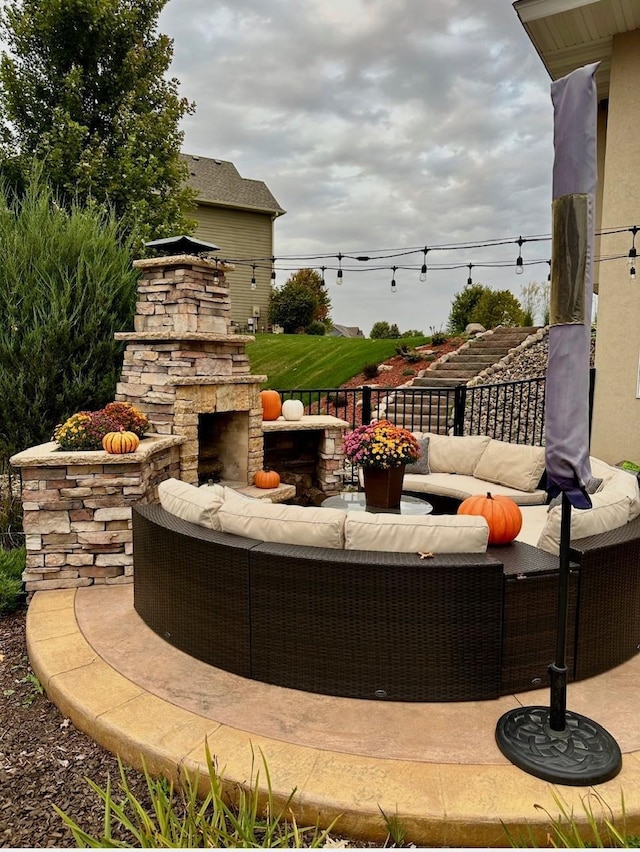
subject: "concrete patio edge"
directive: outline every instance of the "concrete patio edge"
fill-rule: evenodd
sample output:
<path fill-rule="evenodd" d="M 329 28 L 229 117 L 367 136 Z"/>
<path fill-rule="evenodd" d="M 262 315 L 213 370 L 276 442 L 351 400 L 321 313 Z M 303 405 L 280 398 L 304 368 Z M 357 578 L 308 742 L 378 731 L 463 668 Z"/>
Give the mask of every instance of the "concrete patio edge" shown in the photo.
<path fill-rule="evenodd" d="M 182 767 L 198 775 L 204 789 L 207 773 L 204 743 L 208 745 L 226 785 L 246 785 L 258 776 L 260 791 L 267 795 L 262 757 L 268 766 L 274 800 L 281 805 L 289 799 L 299 825 L 329 826 L 335 819 L 334 832 L 358 840 L 384 841 L 387 831 L 381 812 L 398 818 L 409 842 L 422 846 L 509 846 L 505 828 L 513 835 L 521 834 L 545 846 L 550 815 L 558 815 L 554 791 L 585 827 L 587 823 L 583 804 L 588 797 L 597 815 L 603 800 L 617 823 L 623 822 L 622 791 L 627 830 L 640 834 L 640 751 L 623 754 L 623 770 L 615 779 L 594 788 L 560 786 L 556 788 L 509 765 L 441 763 L 376 758 L 301 746 L 239 730 L 187 710 L 151 693 L 110 666 L 84 636 L 76 619 L 76 589 L 36 592 L 30 604 L 27 617 L 27 646 L 31 664 L 50 699 L 73 724 L 128 764 L 140 768 L 143 759 L 151 774 L 163 773 L 177 780 Z"/>

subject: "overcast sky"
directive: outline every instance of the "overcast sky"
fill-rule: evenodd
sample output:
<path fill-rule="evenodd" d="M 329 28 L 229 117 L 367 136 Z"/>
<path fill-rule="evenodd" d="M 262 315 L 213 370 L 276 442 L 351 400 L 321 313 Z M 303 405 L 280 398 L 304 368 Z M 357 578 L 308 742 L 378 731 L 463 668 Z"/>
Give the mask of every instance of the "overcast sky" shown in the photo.
<path fill-rule="evenodd" d="M 160 18 L 160 30 L 175 40 L 172 74 L 180 80 L 180 94 L 196 102 L 196 113 L 184 121 L 184 152 L 233 161 L 243 177 L 264 180 L 287 213 L 275 223 L 275 255 L 389 254 L 412 248 L 550 234 L 550 218 L 553 120 L 549 77 L 508 0 L 169 0 Z M 515 275 L 516 243 L 482 249 L 429 252 L 427 282 L 417 280 L 424 252 L 372 262 L 343 261 L 344 284 L 336 288 L 334 270 L 326 273 L 334 322 L 360 326 L 367 335 L 377 319 L 397 323 L 401 330 L 445 327 L 453 297 L 466 285 L 471 262 L 473 280 L 520 296 L 522 284 L 547 279 L 550 242 L 532 242 L 523 244 L 524 275 Z M 321 261 L 277 260 L 279 284 L 291 273 L 280 269 L 312 265 L 337 268 L 336 257 Z M 508 262 L 509 268 L 480 268 L 482 262 Z M 463 268 L 438 272 L 435 264 L 462 264 Z M 414 268 L 396 270 L 396 293 L 390 287 L 393 266 Z"/>

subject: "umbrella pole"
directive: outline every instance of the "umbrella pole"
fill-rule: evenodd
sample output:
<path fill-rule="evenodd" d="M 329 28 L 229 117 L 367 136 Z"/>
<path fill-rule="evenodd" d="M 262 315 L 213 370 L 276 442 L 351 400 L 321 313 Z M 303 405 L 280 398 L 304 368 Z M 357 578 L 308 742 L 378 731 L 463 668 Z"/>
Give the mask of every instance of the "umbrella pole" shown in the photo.
<path fill-rule="evenodd" d="M 616 776 L 622 767 L 622 756 L 616 740 L 599 724 L 580 714 L 566 710 L 567 679 L 566 648 L 570 556 L 571 504 L 564 491 L 562 495 L 557 620 L 555 661 L 549 666 L 550 684 L 550 706 L 518 707 L 504 714 L 498 721 L 495 734 L 498 747 L 508 760 L 525 772 L 550 782 L 573 786 L 583 786 L 602 783 Z"/>
<path fill-rule="evenodd" d="M 561 531 L 559 549 L 559 570 L 556 643 L 555 661 L 549 666 L 550 684 L 550 705 L 549 726 L 554 731 L 564 731 L 566 726 L 566 711 L 567 677 L 566 653 L 570 549 L 571 513 L 571 504 L 565 492 L 562 492 L 561 513 Z"/>

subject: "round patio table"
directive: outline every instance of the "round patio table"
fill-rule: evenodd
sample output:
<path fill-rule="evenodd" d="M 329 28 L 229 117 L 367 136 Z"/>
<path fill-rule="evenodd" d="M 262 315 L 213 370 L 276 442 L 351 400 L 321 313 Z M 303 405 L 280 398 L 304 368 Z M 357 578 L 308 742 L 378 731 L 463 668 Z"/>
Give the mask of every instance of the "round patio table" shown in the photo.
<path fill-rule="evenodd" d="M 430 514 L 433 510 L 432 504 L 426 500 L 408 495 L 402 495 L 399 509 L 384 508 L 367 505 L 364 492 L 344 491 L 338 495 L 327 498 L 321 503 L 322 507 L 339 509 L 347 512 L 356 511 L 365 511 L 371 513 L 386 513 L 408 515 L 423 515 Z"/>

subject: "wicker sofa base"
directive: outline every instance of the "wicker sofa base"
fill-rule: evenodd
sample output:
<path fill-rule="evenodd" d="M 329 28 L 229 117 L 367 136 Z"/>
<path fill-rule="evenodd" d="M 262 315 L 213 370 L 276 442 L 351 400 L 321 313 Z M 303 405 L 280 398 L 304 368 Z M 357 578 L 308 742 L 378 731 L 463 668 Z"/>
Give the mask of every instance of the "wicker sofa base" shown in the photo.
<path fill-rule="evenodd" d="M 442 554 L 426 560 L 415 554 L 339 550 L 267 543 L 213 531 L 183 521 L 154 505 L 139 505 L 133 509 L 134 565 L 134 607 L 148 626 L 174 646 L 207 663 L 242 676 L 285 687 L 344 697 L 406 701 L 446 701 L 483 700 L 548 684 L 547 668 L 554 658 L 558 558 L 519 542 L 481 554 Z M 587 677 L 609 669 L 636 654 L 640 643 L 640 523 L 632 522 L 617 537 L 607 533 L 574 549 L 571 569 L 567 653 L 570 679 Z"/>

